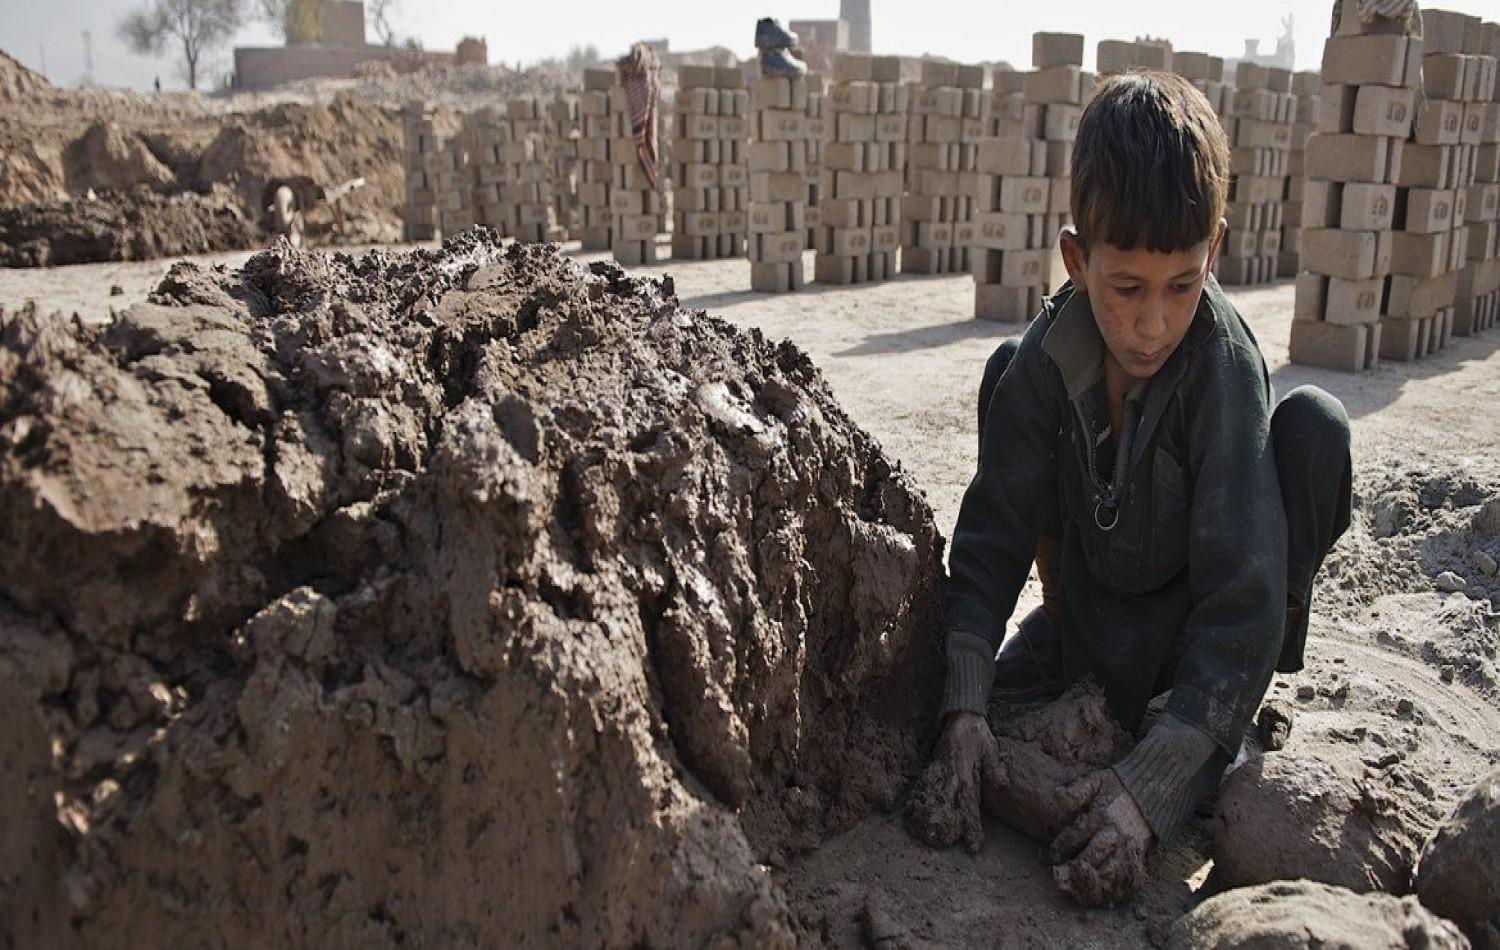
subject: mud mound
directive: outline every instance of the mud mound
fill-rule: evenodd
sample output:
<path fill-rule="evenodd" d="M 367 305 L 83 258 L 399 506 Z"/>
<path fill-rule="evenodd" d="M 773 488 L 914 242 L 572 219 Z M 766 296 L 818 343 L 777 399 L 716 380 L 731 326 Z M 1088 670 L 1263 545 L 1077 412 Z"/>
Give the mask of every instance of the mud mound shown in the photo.
<path fill-rule="evenodd" d="M 64 150 L 63 159 L 68 188 L 74 195 L 84 193 L 90 189 L 123 191 L 142 185 L 162 189 L 175 186 L 176 179 L 172 171 L 159 160 L 139 137 L 125 133 L 114 123 L 99 121 L 92 124 L 85 133 Z"/>
<path fill-rule="evenodd" d="M 1 869 L 28 868 L 25 888 L 0 887 L 0 941 L 26 945 L 252 944 L 369 945 L 779 945 L 791 940 L 789 907 L 761 862 L 894 804 L 928 741 L 940 683 L 940 537 L 916 489 L 844 415 L 803 353 L 679 308 L 666 292 L 602 265 L 593 276 L 549 247 L 500 249 L 474 231 L 433 254 L 304 257 L 281 245 L 231 274 L 176 266 L 152 298 L 98 333 L 24 313 L 0 325 L 0 556 L 13 567 L 0 576 L 0 746 L 6 774 Z"/>
<path fill-rule="evenodd" d="M 10 104 L 51 91 L 52 86 L 43 76 L 29 69 L 0 49 L 0 102 Z"/>
<path fill-rule="evenodd" d="M 1500 950 L 1500 857 L 1500 768 L 1484 777 L 1459 804 L 1422 851 L 1415 881 L 1415 891 L 1427 907 L 1459 923 L 1478 947 Z"/>
<path fill-rule="evenodd" d="M 80 198 L 52 204 L 0 209 L 0 267 L 30 267 L 106 261 L 129 261 L 254 247 L 263 241 L 259 228 L 243 214 L 233 197 L 221 191 L 206 196 L 191 192 L 168 195 L 141 186 L 128 192 L 103 192 L 92 199 Z"/>
<path fill-rule="evenodd" d="M 1405 893 L 1420 843 L 1432 828 L 1416 805 L 1400 800 L 1394 790 L 1327 760 L 1293 753 L 1274 753 L 1255 758 L 1229 774 L 1223 784 L 1213 823 L 1215 870 L 1226 886 L 1237 887 L 1300 877 L 1362 892 L 1377 890 Z"/>
<path fill-rule="evenodd" d="M 1173 950 L 1227 950 L 1251 946 L 1263 950 L 1312 950 L 1329 947 L 1360 948 L 1364 950 L 1461 950 L 1470 944 L 1453 924 L 1432 914 L 1411 897 L 1399 898 L 1384 894 L 1361 895 L 1342 888 L 1301 880 L 1277 882 L 1230 891 L 1213 897 L 1179 919 L 1173 927 L 1168 946 Z"/>
<path fill-rule="evenodd" d="M 271 179 L 307 177 L 320 186 L 331 186 L 362 176 L 367 184 L 347 198 L 344 207 L 350 227 L 360 232 L 360 241 L 398 241 L 400 233 L 397 211 L 404 197 L 401 165 L 402 133 L 396 114 L 344 94 L 325 105 L 280 104 L 269 109 L 230 118 L 200 156 L 191 186 L 203 190 L 225 183 L 237 189 L 242 206 L 253 216 L 259 216 L 265 187 Z"/>

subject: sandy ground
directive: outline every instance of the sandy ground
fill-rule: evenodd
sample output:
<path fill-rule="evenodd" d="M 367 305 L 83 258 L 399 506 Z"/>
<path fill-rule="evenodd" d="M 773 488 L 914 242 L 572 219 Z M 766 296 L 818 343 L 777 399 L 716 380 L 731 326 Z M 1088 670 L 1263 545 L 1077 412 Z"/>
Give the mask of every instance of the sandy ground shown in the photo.
<path fill-rule="evenodd" d="M 772 296 L 748 292 L 748 265 L 743 261 L 664 263 L 640 270 L 673 277 L 681 301 L 775 338 L 788 337 L 809 352 L 850 415 L 874 434 L 925 491 L 943 531 L 950 531 L 975 460 L 975 399 L 983 363 L 999 341 L 1020 329 L 971 319 L 973 285 L 967 277 L 901 277 L 879 287 L 813 287 L 799 294 Z M 869 820 L 805 856 L 769 855 L 812 932 L 837 945 L 858 941 L 866 908 L 878 910 L 920 944 L 1128 946 L 1160 941 L 1169 922 L 1214 885 L 1208 877 L 1206 822 L 1193 826 L 1178 843 L 1154 856 L 1149 892 L 1136 907 L 1111 911 L 1081 911 L 1057 895 L 1033 844 L 993 823 L 980 855 L 930 852 L 906 836 L 898 816 Z M 1477 610 L 1479 635 L 1495 639 L 1494 605 L 1420 586 L 1317 611 L 1307 671 L 1277 680 L 1272 691 L 1298 709 L 1290 749 L 1368 764 L 1396 760 L 1413 774 L 1431 811 L 1443 812 L 1484 767 L 1499 760 L 1500 710 L 1491 681 L 1464 678 L 1444 683 L 1433 643 Z M 1289 365 L 1286 344 L 1294 296 L 1290 281 L 1229 295 L 1259 336 L 1279 394 L 1311 382 L 1341 398 L 1353 419 L 1355 472 L 1429 469 L 1466 473 L 1493 492 L 1500 488 L 1500 413 L 1500 332 L 1454 341 L 1436 356 L 1411 364 L 1387 363 L 1371 373 L 1348 375 Z M 13 307 L 28 299 L 96 321 L 145 296 L 171 263 L 93 265 L 49 270 L 0 271 L 0 306 Z M 206 259 L 232 267 L 250 256 L 242 253 Z"/>

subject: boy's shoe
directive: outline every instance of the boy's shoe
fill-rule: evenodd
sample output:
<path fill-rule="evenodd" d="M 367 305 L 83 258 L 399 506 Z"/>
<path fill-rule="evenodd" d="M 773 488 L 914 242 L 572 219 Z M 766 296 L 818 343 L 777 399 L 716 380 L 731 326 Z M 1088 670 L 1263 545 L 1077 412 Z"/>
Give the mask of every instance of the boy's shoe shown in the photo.
<path fill-rule="evenodd" d="M 762 76 L 799 76 L 806 73 L 807 67 L 805 63 L 793 57 L 787 49 L 781 48 L 762 49 L 760 57 L 760 68 Z"/>
<path fill-rule="evenodd" d="M 796 45 L 798 40 L 797 35 L 783 28 L 775 18 L 768 17 L 760 19 L 757 23 L 755 35 L 755 46 L 762 50 L 780 48 L 785 49 Z"/>

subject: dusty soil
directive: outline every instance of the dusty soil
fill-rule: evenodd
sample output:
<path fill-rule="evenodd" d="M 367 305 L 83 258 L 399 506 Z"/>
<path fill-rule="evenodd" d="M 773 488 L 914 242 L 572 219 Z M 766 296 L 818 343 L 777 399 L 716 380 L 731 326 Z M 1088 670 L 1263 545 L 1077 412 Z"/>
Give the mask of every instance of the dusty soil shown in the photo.
<path fill-rule="evenodd" d="M 1487 409 L 1500 395 L 1500 334 L 1457 340 L 1434 358 L 1354 376 L 1288 365 L 1285 354 L 1293 287 L 1284 283 L 1230 295 L 1259 335 L 1279 391 L 1314 382 L 1343 399 L 1353 421 L 1357 503 L 1354 526 L 1330 558 L 1318 588 L 1306 671 L 1274 681 L 1271 695 L 1295 714 L 1284 753 L 1325 758 L 1417 801 L 1435 820 L 1447 815 L 1480 777 L 1500 762 L 1493 737 L 1500 734 L 1493 664 L 1500 631 L 1493 600 L 1496 582 L 1483 557 L 1500 555 L 1500 543 L 1480 513 L 1500 493 L 1500 418 Z M 1213 891 L 1211 822 L 1204 815 L 1174 845 L 1150 856 L 1147 891 L 1137 905 L 1117 910 L 1080 910 L 1059 894 L 1034 842 L 990 820 L 978 855 L 928 849 L 912 841 L 899 814 L 875 813 L 842 832 L 806 834 L 757 856 L 773 870 L 802 939 L 854 946 L 872 933 L 932 945 L 1136 946 L 1166 940 L 1173 921 Z M 787 336 L 808 352 L 841 405 L 896 460 L 932 504 L 939 530 L 950 530 L 974 463 L 975 395 L 984 359 L 1013 328 L 971 320 L 972 284 L 967 278 L 902 278 L 878 287 L 812 288 L 798 295 L 768 296 L 746 292 L 746 263 L 729 261 L 661 264 L 639 272 L 672 276 L 681 301 L 777 339 Z M 0 303 L 12 305 L 28 296 L 97 319 L 143 297 L 168 266 L 156 263 L 0 273 Z M 1465 581 L 1462 593 L 1438 588 L 1444 571 Z M 1033 586 L 1022 606 L 1037 601 Z"/>

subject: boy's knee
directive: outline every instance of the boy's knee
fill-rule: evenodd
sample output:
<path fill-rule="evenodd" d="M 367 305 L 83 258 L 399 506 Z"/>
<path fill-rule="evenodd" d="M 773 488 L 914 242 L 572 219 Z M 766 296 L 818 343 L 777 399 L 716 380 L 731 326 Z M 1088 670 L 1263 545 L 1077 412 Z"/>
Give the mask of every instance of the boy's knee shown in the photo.
<path fill-rule="evenodd" d="M 1350 423 L 1346 410 L 1339 400 L 1318 387 L 1302 386 L 1289 393 L 1276 407 L 1271 423 L 1273 446 L 1279 460 L 1289 453 L 1326 458 L 1341 465 L 1348 456 L 1350 441 Z"/>

